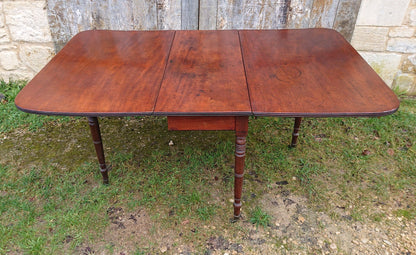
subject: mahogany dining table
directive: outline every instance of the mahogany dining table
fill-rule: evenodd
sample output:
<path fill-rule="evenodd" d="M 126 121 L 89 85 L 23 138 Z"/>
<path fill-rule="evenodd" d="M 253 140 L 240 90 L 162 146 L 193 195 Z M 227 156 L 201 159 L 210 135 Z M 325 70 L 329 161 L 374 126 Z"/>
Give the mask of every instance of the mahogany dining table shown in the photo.
<path fill-rule="evenodd" d="M 23 111 L 37 114 L 79 116 L 87 116 L 104 183 L 108 183 L 108 169 L 105 159 L 99 126 L 98 117 L 113 116 L 135 116 L 152 115 L 167 116 L 169 130 L 235 130 L 235 153 L 234 218 L 238 219 L 240 214 L 246 144 L 249 116 L 295 117 L 299 125 L 301 117 L 336 117 L 381 116 L 393 113 L 399 108 L 399 101 L 392 91 L 348 42 L 336 30 L 317 28 L 313 29 L 272 30 L 174 31 L 116 31 L 100 30 L 84 31 L 72 38 L 22 90 L 15 99 L 16 106 Z"/>

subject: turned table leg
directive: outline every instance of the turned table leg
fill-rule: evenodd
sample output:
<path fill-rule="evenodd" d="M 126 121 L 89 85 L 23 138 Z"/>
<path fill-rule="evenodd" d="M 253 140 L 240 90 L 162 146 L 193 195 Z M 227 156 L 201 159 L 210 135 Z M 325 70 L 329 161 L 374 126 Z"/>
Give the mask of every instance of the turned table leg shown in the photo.
<path fill-rule="evenodd" d="M 241 201 L 243 181 L 245 161 L 246 141 L 248 130 L 248 117 L 236 117 L 236 128 L 235 130 L 236 134 L 235 157 L 235 171 L 234 194 L 234 219 L 239 219 L 241 215 L 240 211 L 241 205 L 242 207 Z"/>
<path fill-rule="evenodd" d="M 90 128 L 92 137 L 100 167 L 100 171 L 102 175 L 104 184 L 108 184 L 109 180 L 108 179 L 108 169 L 105 162 L 105 158 L 104 154 L 103 145 L 101 139 L 100 129 L 99 127 L 98 118 L 96 117 L 88 117 L 88 121 Z"/>
<path fill-rule="evenodd" d="M 301 117 L 297 117 L 295 118 L 294 129 L 292 135 L 292 139 L 290 147 L 296 147 L 297 145 L 297 141 L 299 134 L 300 127 L 302 119 Z"/>

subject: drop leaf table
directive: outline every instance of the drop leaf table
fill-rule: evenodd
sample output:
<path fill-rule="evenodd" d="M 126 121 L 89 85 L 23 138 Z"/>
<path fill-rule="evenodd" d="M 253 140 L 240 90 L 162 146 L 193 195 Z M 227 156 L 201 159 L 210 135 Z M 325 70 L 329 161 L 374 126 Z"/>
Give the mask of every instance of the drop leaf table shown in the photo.
<path fill-rule="evenodd" d="M 241 199 L 249 116 L 296 117 L 295 130 L 296 135 L 302 117 L 382 116 L 393 113 L 400 107 L 397 97 L 346 40 L 336 31 L 328 29 L 300 29 L 296 30 L 244 30 L 208 31 L 85 31 L 78 34 L 40 71 L 16 97 L 15 104 L 20 110 L 35 114 L 81 116 L 87 117 L 90 127 L 104 183 L 108 183 L 108 169 L 105 160 L 98 121 L 98 117 L 156 115 L 167 116 L 169 130 L 230 130 L 236 132 L 235 153 L 234 218 L 240 218 Z M 294 135 L 292 145 L 297 143 Z"/>

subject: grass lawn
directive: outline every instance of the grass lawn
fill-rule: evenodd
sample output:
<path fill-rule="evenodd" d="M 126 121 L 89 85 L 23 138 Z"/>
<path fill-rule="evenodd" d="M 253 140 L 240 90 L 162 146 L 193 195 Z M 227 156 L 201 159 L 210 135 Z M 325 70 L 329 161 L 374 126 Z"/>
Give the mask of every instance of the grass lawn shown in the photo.
<path fill-rule="evenodd" d="M 327 250 L 334 238 L 322 237 L 323 245 L 298 241 L 298 247 L 287 240 L 278 223 L 281 215 L 271 208 L 280 196 L 288 209 L 291 202 L 301 204 L 293 219 L 300 227 L 312 219 L 306 214 L 327 215 L 334 224 L 374 224 L 380 228 L 393 217 L 405 222 L 414 222 L 416 215 L 416 100 L 402 97 L 399 111 L 393 115 L 377 118 L 327 118 L 323 119 L 305 118 L 302 124 L 297 149 L 288 148 L 294 120 L 290 118 L 250 118 L 243 197 L 242 220 L 231 224 L 233 190 L 234 132 L 167 131 L 166 117 L 100 118 L 100 124 L 107 162 L 112 165 L 109 185 L 102 185 L 97 161 L 86 118 L 40 116 L 23 113 L 16 109 L 13 102 L 18 91 L 24 86 L 25 82 L 1 83 L 0 92 L 5 96 L 0 105 L 0 254 L 15 253 L 45 254 L 70 253 L 145 254 L 159 252 L 205 253 L 228 250 L 256 254 L 256 247 L 252 240 L 264 240 L 270 251 L 319 253 Z M 349 252 L 350 247 L 338 242 L 339 252 Z"/>

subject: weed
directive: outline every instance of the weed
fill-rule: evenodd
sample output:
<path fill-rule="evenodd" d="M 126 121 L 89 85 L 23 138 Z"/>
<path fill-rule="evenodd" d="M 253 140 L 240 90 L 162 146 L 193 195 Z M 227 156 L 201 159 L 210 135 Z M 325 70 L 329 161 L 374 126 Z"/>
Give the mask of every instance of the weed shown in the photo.
<path fill-rule="evenodd" d="M 416 209 L 401 209 L 397 210 L 393 213 L 398 217 L 403 217 L 409 220 L 411 220 L 415 218 L 416 216 Z"/>
<path fill-rule="evenodd" d="M 205 206 L 198 208 L 197 209 L 197 213 L 200 220 L 206 221 L 212 218 L 212 217 L 215 213 L 216 209 L 216 207 L 212 205 L 205 205 Z"/>
<path fill-rule="evenodd" d="M 372 215 L 371 216 L 373 221 L 377 222 L 381 222 L 385 217 L 386 216 L 385 213 L 376 213 Z"/>
<path fill-rule="evenodd" d="M 267 227 L 270 223 L 271 217 L 267 212 L 263 211 L 260 207 L 256 206 L 251 212 L 250 221 L 251 223 L 256 225 L 257 228 L 260 225 L 264 227 Z"/>
<path fill-rule="evenodd" d="M 46 241 L 44 237 L 29 237 L 22 247 L 27 253 L 32 254 L 42 254 L 44 250 L 45 243 Z"/>

